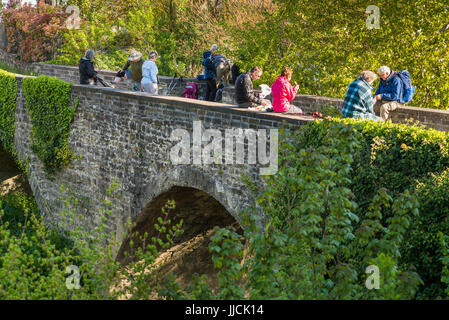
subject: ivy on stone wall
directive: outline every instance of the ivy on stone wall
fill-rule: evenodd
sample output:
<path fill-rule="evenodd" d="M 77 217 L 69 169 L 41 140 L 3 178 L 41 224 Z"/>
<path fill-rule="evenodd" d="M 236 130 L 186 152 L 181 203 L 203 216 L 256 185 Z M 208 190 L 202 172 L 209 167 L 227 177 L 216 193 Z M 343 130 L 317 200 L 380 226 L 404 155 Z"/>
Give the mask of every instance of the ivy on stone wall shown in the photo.
<path fill-rule="evenodd" d="M 17 81 L 14 75 L 6 71 L 0 69 L 0 143 L 3 148 L 8 151 L 12 154 L 15 154 L 14 140 L 15 124 L 15 112 L 17 92 Z"/>
<path fill-rule="evenodd" d="M 55 77 L 41 76 L 35 78 L 23 78 L 23 88 L 26 106 L 29 114 L 32 127 L 32 150 L 44 164 L 44 169 L 47 173 L 51 174 L 69 164 L 70 160 L 75 156 L 68 146 L 68 138 L 70 129 L 70 125 L 76 111 L 77 103 L 72 106 L 71 99 L 71 88 L 70 84 Z"/>

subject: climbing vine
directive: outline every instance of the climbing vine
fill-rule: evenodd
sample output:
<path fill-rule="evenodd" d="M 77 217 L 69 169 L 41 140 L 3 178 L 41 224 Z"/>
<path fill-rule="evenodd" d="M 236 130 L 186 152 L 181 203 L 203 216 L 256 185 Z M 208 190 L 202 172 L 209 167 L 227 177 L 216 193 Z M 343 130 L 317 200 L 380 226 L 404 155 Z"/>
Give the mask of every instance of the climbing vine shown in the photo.
<path fill-rule="evenodd" d="M 32 126 L 32 150 L 44 164 L 44 170 L 48 173 L 53 173 L 65 166 L 69 164 L 70 160 L 74 157 L 74 153 L 68 148 L 68 138 L 71 123 L 76 110 L 77 102 L 72 107 L 71 100 L 71 89 L 70 84 L 55 77 L 42 76 L 35 78 L 23 78 L 23 87 L 26 105 Z"/>
<path fill-rule="evenodd" d="M 14 114 L 15 116 L 15 111 L 17 91 L 17 83 L 16 79 L 14 75 L 10 73 L 0 69 L 0 143 L 4 149 L 8 151 L 13 154 L 15 153 L 14 143 L 15 121 Z"/>

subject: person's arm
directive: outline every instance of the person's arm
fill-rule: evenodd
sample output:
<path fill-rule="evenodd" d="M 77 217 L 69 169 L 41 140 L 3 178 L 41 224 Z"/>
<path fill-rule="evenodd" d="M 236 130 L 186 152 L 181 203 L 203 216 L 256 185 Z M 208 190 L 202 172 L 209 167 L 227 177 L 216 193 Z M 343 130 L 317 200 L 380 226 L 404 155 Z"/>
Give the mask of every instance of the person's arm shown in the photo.
<path fill-rule="evenodd" d="M 366 111 L 374 115 L 375 115 L 374 108 L 373 110 L 374 104 L 374 100 L 371 92 L 372 91 L 367 88 L 366 87 L 364 91 L 361 91 L 361 100 L 362 104 L 366 109 Z"/>
<path fill-rule="evenodd" d="M 157 76 L 158 70 L 155 62 L 150 64 L 149 73 L 149 77 L 151 82 L 156 83 L 157 83 Z"/>
<path fill-rule="evenodd" d="M 244 92 L 246 97 L 247 96 L 249 101 L 254 103 L 256 104 L 260 104 L 262 103 L 262 99 L 259 98 L 259 94 L 254 92 L 251 80 L 247 77 L 245 77 L 244 88 Z"/>
<path fill-rule="evenodd" d="M 90 77 L 88 78 L 93 78 L 97 73 L 94 68 L 93 61 L 92 63 L 91 61 L 87 63 L 86 74 Z"/>
<path fill-rule="evenodd" d="M 122 67 L 122 71 L 123 69 L 124 71 L 128 69 L 130 65 L 130 61 L 128 60 L 125 64 L 123 68 Z"/>
<path fill-rule="evenodd" d="M 290 83 L 286 83 L 285 88 L 284 86 L 284 91 L 289 102 L 295 98 L 298 88 L 295 86 L 294 88 Z"/>
<path fill-rule="evenodd" d="M 392 89 L 391 93 L 383 93 L 382 96 L 382 100 L 395 101 L 399 101 L 401 97 L 400 96 L 401 84 L 402 86 L 401 79 L 400 81 L 399 77 L 395 76 L 391 84 Z"/>

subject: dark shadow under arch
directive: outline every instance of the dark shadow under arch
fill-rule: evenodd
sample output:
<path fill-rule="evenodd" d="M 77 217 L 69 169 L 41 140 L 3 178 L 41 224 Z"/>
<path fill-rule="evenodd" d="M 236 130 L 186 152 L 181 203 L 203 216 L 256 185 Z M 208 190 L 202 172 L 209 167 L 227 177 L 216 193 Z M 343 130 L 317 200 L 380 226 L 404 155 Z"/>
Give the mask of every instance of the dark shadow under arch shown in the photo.
<path fill-rule="evenodd" d="M 143 234 L 148 231 L 149 238 L 158 236 L 158 231 L 153 227 L 158 218 L 163 216 L 161 210 L 168 200 L 175 200 L 175 209 L 170 211 L 169 217 L 172 221 L 172 225 L 178 223 L 182 218 L 184 233 L 179 237 L 175 239 L 175 245 L 188 241 L 199 235 L 210 235 L 210 231 L 216 226 L 221 227 L 233 226 L 241 235 L 243 232 L 242 228 L 234 218 L 219 202 L 206 192 L 194 188 L 175 186 L 151 200 L 147 206 L 143 209 L 137 218 L 136 222 L 136 226 L 132 229 L 131 234 Z M 130 259 L 125 257 L 124 253 L 130 249 L 129 245 L 131 238 L 135 245 L 140 245 L 139 241 L 134 237 L 128 236 L 123 242 L 121 247 L 117 255 L 117 260 L 125 265 L 130 262 Z"/>

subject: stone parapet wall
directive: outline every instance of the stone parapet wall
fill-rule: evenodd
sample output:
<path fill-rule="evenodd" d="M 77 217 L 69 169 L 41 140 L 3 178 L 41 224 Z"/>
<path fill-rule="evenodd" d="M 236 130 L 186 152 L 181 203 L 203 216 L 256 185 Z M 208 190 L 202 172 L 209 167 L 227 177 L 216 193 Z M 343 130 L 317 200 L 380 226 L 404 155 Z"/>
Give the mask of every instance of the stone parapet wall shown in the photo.
<path fill-rule="evenodd" d="M 418 121 L 420 124 L 437 130 L 449 132 L 449 111 L 436 109 L 422 108 L 405 105 L 390 113 L 391 121 L 395 123 L 405 123 Z M 291 103 L 303 109 L 304 112 L 321 112 L 332 108 L 341 111 L 343 103 L 343 99 L 306 95 L 297 95 Z M 223 95 L 223 102 L 226 103 L 235 104 L 234 93 L 235 90 L 233 86 L 230 86 L 225 88 Z M 374 109 L 375 113 L 379 116 L 380 104 L 375 104 Z"/>

